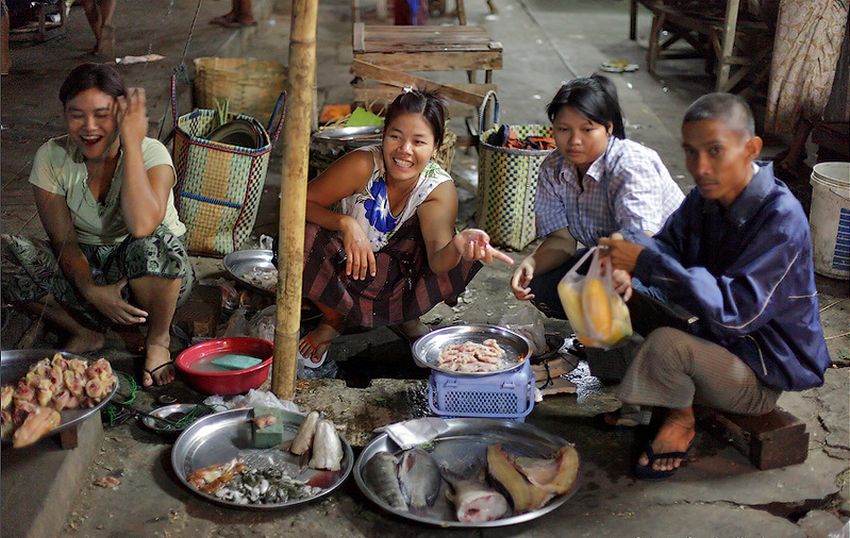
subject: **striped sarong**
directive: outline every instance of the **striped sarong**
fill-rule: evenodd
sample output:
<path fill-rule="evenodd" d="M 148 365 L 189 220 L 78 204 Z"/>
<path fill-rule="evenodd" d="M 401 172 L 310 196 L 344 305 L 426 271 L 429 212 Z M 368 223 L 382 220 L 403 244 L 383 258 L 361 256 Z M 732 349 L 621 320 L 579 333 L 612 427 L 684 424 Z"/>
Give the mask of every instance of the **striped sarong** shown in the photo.
<path fill-rule="evenodd" d="M 375 253 L 377 265 L 376 276 L 354 281 L 345 275 L 344 250 L 341 235 L 311 223 L 306 224 L 303 275 L 303 297 L 329 307 L 344 315 L 348 325 L 371 328 L 397 324 L 417 318 L 441 302 L 453 304 L 482 266 L 480 262 L 461 261 L 456 267 L 444 274 L 435 274 L 428 266 L 427 253 L 420 229 L 418 215 L 414 215 L 402 224 L 385 247 Z"/>

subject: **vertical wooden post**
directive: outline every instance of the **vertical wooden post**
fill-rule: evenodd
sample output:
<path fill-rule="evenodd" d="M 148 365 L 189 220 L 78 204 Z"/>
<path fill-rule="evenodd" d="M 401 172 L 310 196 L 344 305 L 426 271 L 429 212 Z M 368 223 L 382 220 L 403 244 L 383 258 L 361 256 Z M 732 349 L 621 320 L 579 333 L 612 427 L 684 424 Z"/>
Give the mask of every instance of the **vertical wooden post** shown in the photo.
<path fill-rule="evenodd" d="M 722 45 L 721 52 L 717 60 L 717 71 L 716 92 L 726 92 L 732 89 L 729 83 L 731 68 L 731 57 L 733 56 L 737 22 L 740 0 L 727 0 L 727 4 L 726 9 L 722 39 Z"/>
<path fill-rule="evenodd" d="M 289 58 L 287 115 L 284 131 L 285 148 L 282 171 L 279 225 L 279 279 L 277 288 L 275 346 L 272 373 L 272 390 L 280 399 L 294 398 L 297 366 L 297 350 L 299 334 L 302 288 L 303 252 L 311 119 L 313 108 L 316 59 L 316 39 L 318 0 L 293 0 Z"/>

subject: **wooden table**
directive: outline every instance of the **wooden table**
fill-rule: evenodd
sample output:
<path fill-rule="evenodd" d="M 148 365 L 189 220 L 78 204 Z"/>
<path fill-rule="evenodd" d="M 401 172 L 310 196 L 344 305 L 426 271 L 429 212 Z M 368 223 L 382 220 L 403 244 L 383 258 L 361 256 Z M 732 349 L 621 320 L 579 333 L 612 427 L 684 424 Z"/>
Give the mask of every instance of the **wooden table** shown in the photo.
<path fill-rule="evenodd" d="M 420 88 L 437 90 L 446 98 L 474 106 L 480 105 L 487 91 L 497 89 L 492 80 L 492 71 L 502 67 L 502 44 L 492 41 L 485 28 L 474 26 L 408 26 L 374 25 L 367 26 L 363 23 L 355 23 L 354 28 L 352 71 L 360 79 L 354 82 L 355 101 L 367 102 L 391 99 L 396 96 L 401 88 L 415 86 Z M 439 83 L 424 77 L 411 75 L 410 71 L 458 71 L 468 71 L 470 83 L 456 84 Z M 484 83 L 476 82 L 475 72 L 484 70 Z"/>

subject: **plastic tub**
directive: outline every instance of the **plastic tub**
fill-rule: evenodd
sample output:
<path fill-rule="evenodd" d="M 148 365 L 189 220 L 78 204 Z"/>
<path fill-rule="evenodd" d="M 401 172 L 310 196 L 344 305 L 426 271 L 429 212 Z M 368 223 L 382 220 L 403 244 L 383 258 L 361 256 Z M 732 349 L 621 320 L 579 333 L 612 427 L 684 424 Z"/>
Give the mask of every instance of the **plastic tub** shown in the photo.
<path fill-rule="evenodd" d="M 428 400 L 431 411 L 437 415 L 449 417 L 492 418 L 513 419 L 522 421 L 534 408 L 534 378 L 529 361 L 525 361 L 522 367 L 506 372 L 478 377 L 456 376 L 432 370 L 428 387 Z"/>
<path fill-rule="evenodd" d="M 251 389 L 257 388 L 264 383 L 269 374 L 273 358 L 273 343 L 263 339 L 247 337 L 227 337 L 203 342 L 190 347 L 179 354 L 175 360 L 176 367 L 183 375 L 190 385 L 200 392 L 206 394 L 232 395 L 244 393 Z M 192 365 L 204 358 L 224 353 L 241 354 L 264 359 L 262 363 L 246 369 L 222 372 L 206 372 L 193 369 Z"/>
<path fill-rule="evenodd" d="M 813 188 L 810 216 L 811 235 L 813 247 L 814 271 L 822 275 L 845 280 L 850 278 L 850 163 L 843 162 L 827 162 L 814 165 L 810 181 Z"/>

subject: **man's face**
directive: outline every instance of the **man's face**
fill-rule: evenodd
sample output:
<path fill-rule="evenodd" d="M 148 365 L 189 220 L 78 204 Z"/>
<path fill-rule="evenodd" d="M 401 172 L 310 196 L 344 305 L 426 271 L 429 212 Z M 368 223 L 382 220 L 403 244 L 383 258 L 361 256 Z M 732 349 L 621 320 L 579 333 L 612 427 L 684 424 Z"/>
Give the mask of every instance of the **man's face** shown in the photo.
<path fill-rule="evenodd" d="M 762 145 L 760 137 L 751 137 L 726 125 L 722 120 L 701 120 L 682 124 L 682 135 L 687 169 L 692 176 L 698 189 L 704 198 L 717 201 L 725 207 L 729 206 L 746 187 L 752 176 L 752 162 L 759 154 Z"/>

